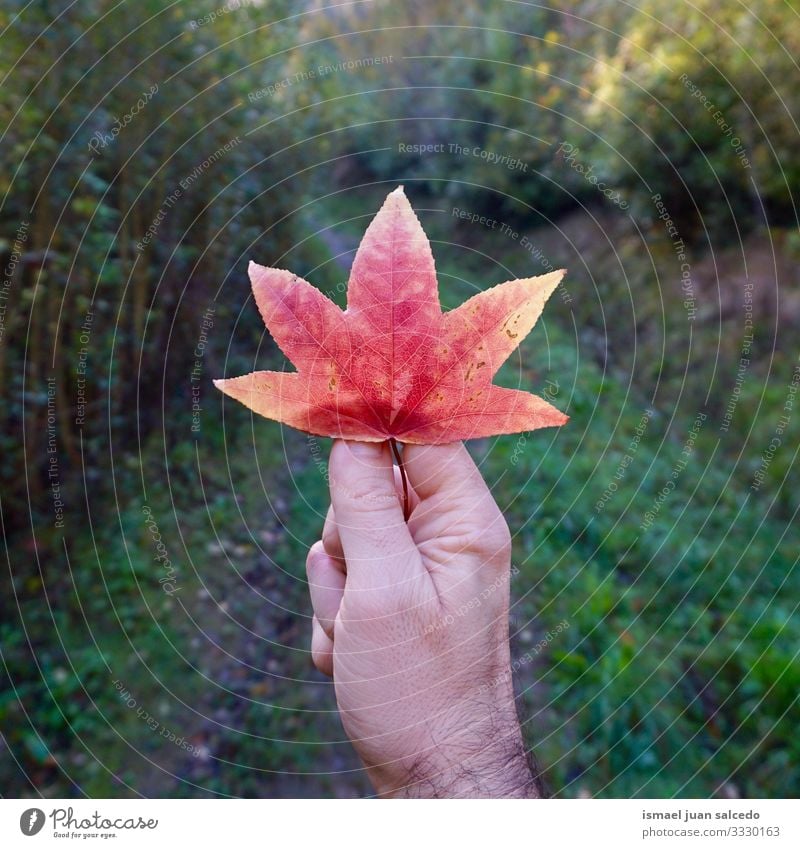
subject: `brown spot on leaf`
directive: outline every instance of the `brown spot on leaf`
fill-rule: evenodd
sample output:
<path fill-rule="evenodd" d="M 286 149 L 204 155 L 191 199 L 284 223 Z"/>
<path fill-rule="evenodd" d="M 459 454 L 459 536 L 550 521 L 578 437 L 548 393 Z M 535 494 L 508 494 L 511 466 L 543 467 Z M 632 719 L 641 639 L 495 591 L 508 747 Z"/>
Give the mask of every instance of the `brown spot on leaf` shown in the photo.
<path fill-rule="evenodd" d="M 503 325 L 503 329 L 510 339 L 514 339 L 517 338 L 518 334 L 514 333 L 510 330 L 508 326 L 511 321 L 513 316 L 509 316 L 506 320 Z"/>

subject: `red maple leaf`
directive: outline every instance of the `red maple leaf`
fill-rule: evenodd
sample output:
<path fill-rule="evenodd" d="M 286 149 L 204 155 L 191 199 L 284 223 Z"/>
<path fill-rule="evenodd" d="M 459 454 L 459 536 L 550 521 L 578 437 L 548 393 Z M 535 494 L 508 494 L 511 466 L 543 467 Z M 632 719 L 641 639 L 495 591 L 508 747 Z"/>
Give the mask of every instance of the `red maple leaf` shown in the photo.
<path fill-rule="evenodd" d="M 454 310 L 441 312 L 433 255 L 427 238 L 401 187 L 392 192 L 368 228 L 356 254 L 348 283 L 347 310 L 343 311 L 308 282 L 289 271 L 250 264 L 249 273 L 257 306 L 276 343 L 297 368 L 297 373 L 258 371 L 236 378 L 213 381 L 218 388 L 261 415 L 315 435 L 366 441 L 396 440 L 404 443 L 435 444 L 561 425 L 569 418 L 537 395 L 493 385 L 492 380 L 498 369 L 532 328 L 565 272 L 560 270 L 537 277 L 512 280 L 479 293 Z"/>

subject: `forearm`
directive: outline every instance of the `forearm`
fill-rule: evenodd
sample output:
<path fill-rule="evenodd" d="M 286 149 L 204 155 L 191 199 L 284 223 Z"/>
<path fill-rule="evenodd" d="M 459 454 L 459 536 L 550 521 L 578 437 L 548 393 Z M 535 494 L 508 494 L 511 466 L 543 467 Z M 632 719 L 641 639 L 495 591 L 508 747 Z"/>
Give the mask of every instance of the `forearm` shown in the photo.
<path fill-rule="evenodd" d="M 524 798 L 533 799 L 542 797 L 541 785 L 530 766 L 525 751 L 521 750 L 493 752 L 484 759 L 464 762 L 446 769 L 421 761 L 418 767 L 410 771 L 408 780 L 402 785 L 382 785 L 376 781 L 376 794 L 383 798 Z"/>
<path fill-rule="evenodd" d="M 542 788 L 524 744 L 513 701 L 500 707 L 495 704 L 464 716 L 446 732 L 441 730 L 430 735 L 418 753 L 408 757 L 402 765 L 368 767 L 368 773 L 378 796 L 388 798 L 537 798 L 542 796 Z"/>

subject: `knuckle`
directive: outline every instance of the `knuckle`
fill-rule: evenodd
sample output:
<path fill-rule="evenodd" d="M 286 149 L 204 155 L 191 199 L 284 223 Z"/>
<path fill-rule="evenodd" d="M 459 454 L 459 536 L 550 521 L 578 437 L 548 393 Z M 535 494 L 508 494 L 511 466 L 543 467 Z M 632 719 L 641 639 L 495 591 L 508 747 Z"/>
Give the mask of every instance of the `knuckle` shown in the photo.
<path fill-rule="evenodd" d="M 312 649 L 311 655 L 313 665 L 318 671 L 329 676 L 331 675 L 331 659 L 329 654 L 318 650 Z"/>
<path fill-rule="evenodd" d="M 389 612 L 385 594 L 376 590 L 360 589 L 347 592 L 341 607 L 342 618 L 352 623 L 356 623 L 360 625 L 372 624 L 385 618 Z"/>
<path fill-rule="evenodd" d="M 510 561 L 512 549 L 512 539 L 508 525 L 498 508 L 493 503 L 491 508 L 482 506 L 479 513 L 480 519 L 475 521 L 474 512 L 464 518 L 459 527 L 454 528 L 453 537 L 457 540 L 459 552 L 477 555 L 481 560 L 502 565 Z"/>
<path fill-rule="evenodd" d="M 504 561 L 510 560 L 512 551 L 512 539 L 510 531 L 506 521 L 501 517 L 493 526 L 490 536 L 493 536 L 492 545 L 494 549 L 494 554 L 499 560 Z"/>
<path fill-rule="evenodd" d="M 332 522 L 327 521 L 323 529 L 321 543 L 322 548 L 329 554 L 332 555 L 340 548 L 338 529 Z"/>
<path fill-rule="evenodd" d="M 389 586 L 379 586 L 348 591 L 339 610 L 342 619 L 352 624 L 374 628 L 396 634 L 407 631 L 417 633 L 421 621 L 434 614 L 432 603 L 426 592 L 421 592 L 411 585 L 395 585 Z"/>
<path fill-rule="evenodd" d="M 477 542 L 482 553 L 486 556 L 501 563 L 510 559 L 512 548 L 512 537 L 507 523 L 502 513 L 492 500 L 492 508 L 485 511 L 485 517 L 483 526 Z"/>
<path fill-rule="evenodd" d="M 306 571 L 308 576 L 310 576 L 317 571 L 322 562 L 322 557 L 326 556 L 322 541 L 317 541 L 309 549 L 306 559 Z"/>
<path fill-rule="evenodd" d="M 315 619 L 312 628 L 312 633 L 310 649 L 311 660 L 316 669 L 321 672 L 328 675 L 332 675 L 332 643 L 325 635 L 318 621 Z"/>
<path fill-rule="evenodd" d="M 359 478 L 349 481 L 344 481 L 338 484 L 339 491 L 348 500 L 360 508 L 368 507 L 372 512 L 388 507 L 394 508 L 398 502 L 398 495 L 394 486 L 390 489 L 380 481 L 370 479 Z"/>

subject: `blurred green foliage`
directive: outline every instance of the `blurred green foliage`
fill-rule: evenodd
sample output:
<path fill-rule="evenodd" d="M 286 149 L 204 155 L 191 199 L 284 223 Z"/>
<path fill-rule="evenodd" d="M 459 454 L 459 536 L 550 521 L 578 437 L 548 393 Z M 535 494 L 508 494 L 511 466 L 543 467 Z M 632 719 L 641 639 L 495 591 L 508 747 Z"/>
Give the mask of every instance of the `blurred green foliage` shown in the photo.
<path fill-rule="evenodd" d="M 348 795 L 369 791 L 336 718 L 332 687 L 309 668 L 304 552 L 319 534 L 326 503 L 325 444 L 258 420 L 214 394 L 210 378 L 283 363 L 249 300 L 245 264 L 250 258 L 301 272 L 340 303 L 352 248 L 386 191 L 403 181 L 434 243 L 444 304 L 451 306 L 495 281 L 568 266 L 566 286 L 501 377 L 511 385 L 556 387 L 553 402 L 572 416 L 566 428 L 472 446 L 516 537 L 512 634 L 525 732 L 555 793 L 618 796 L 791 796 L 800 790 L 797 536 L 799 416 L 793 411 L 756 492 L 751 487 L 781 420 L 798 359 L 797 221 L 798 3 L 637 3 L 616 2 L 362 3 L 326 8 L 320 3 L 139 2 L 75 4 L 0 1 L 0 251 L 4 268 L 16 255 L 0 342 L 2 518 L 8 568 L 1 579 L 0 778 L 6 795 Z M 165 595 L 142 509 L 151 507 L 181 590 Z M 48 448 L 48 385 L 52 388 L 64 528 L 54 522 Z M 659 194 L 688 256 L 692 289 L 683 287 L 674 241 L 652 197 Z M 203 414 L 193 431 L 191 376 L 199 368 Z M 489 216 L 504 226 L 488 229 L 456 218 L 453 208 Z M 751 284 L 755 335 L 748 348 L 744 303 Z M 196 350 L 210 307 L 214 315 L 202 356 Z M 687 438 L 700 413 L 704 415 L 685 465 Z M 618 192 L 624 208 L 599 192 L 598 181 Z M 541 651 L 530 647 L 568 622 Z M 85 363 L 84 416 L 77 406 Z M 185 738 L 195 753 L 160 734 Z"/>

